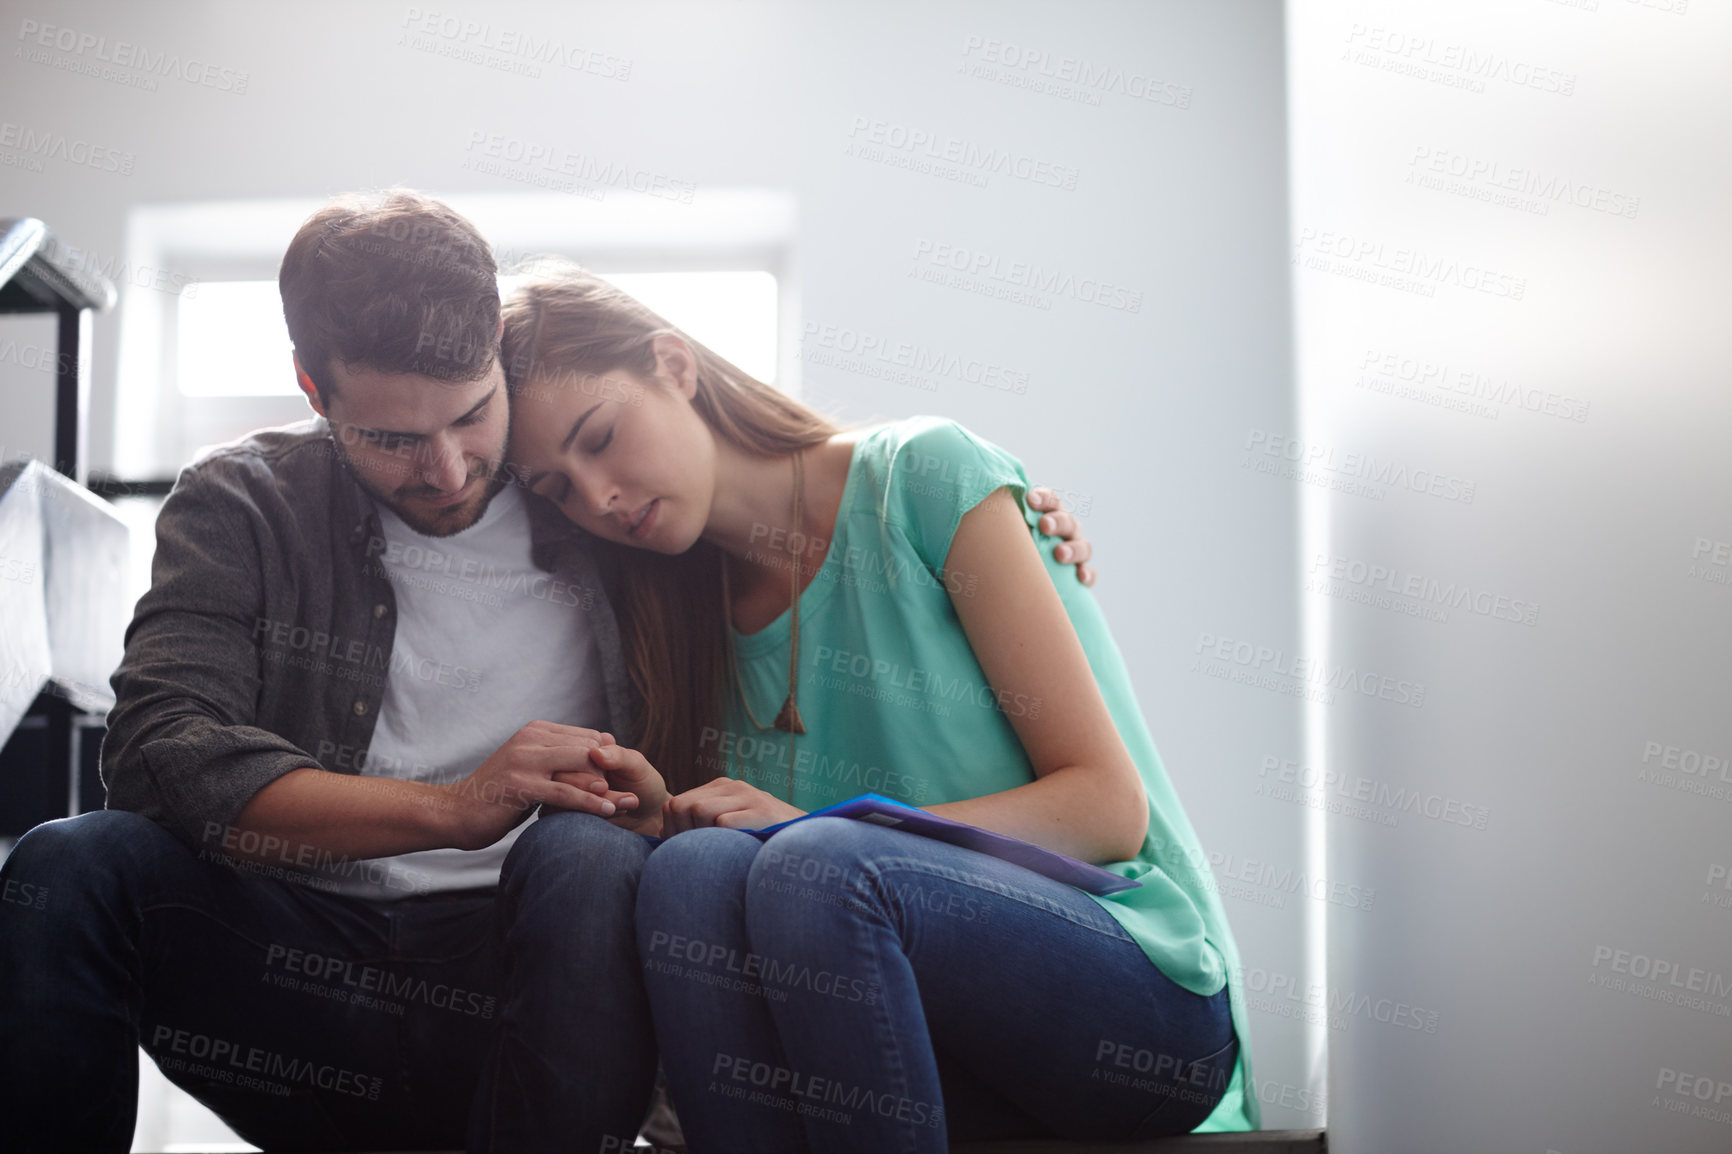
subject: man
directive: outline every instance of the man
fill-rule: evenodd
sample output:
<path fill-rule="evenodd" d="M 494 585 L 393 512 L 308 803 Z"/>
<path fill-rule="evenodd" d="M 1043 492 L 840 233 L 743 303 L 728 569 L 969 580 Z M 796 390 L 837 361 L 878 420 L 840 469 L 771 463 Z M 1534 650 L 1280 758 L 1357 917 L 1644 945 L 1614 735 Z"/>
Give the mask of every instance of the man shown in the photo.
<path fill-rule="evenodd" d="M 580 531 L 529 496 L 501 464 L 508 431 L 494 258 L 474 227 L 440 202 L 396 190 L 378 197 L 341 197 L 310 218 L 288 246 L 279 279 L 299 380 L 319 418 L 220 447 L 185 470 L 160 512 L 152 583 L 130 626 L 102 757 L 110 809 L 33 829 L 7 859 L 0 882 L 33 901 L 0 903 L 0 1116 L 20 1150 L 127 1150 L 134 1125 L 137 1047 L 255 1145 L 302 1149 L 467 1147 L 478 1152 L 629 1148 L 648 1105 L 656 1058 L 631 925 L 636 883 L 649 844 L 630 830 L 634 796 L 609 789 L 607 774 L 641 777 L 642 758 L 613 740 L 631 734 L 632 700 L 606 582 Z M 1067 537 L 1074 522 L 1044 500 Z"/>

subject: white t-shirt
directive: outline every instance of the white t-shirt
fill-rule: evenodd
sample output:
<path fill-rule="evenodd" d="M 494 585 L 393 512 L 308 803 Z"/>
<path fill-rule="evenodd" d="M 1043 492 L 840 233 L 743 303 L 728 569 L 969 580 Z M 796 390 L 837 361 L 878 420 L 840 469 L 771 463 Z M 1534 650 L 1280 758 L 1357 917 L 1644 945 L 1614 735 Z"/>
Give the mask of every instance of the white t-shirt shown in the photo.
<path fill-rule="evenodd" d="M 384 540 L 372 558 L 394 586 L 397 611 L 392 657 L 373 740 L 360 769 L 363 774 L 437 783 L 461 781 L 525 724 L 535 719 L 604 730 L 608 714 L 599 651 L 589 627 L 585 591 L 536 567 L 531 560 L 530 520 L 521 494 L 510 485 L 500 492 L 473 526 L 449 537 L 425 537 L 386 508 L 379 508 Z M 335 892 L 376 899 L 396 899 L 417 893 L 498 885 L 501 864 L 527 821 L 489 848 L 472 851 L 444 848 L 375 859 L 333 871 Z"/>

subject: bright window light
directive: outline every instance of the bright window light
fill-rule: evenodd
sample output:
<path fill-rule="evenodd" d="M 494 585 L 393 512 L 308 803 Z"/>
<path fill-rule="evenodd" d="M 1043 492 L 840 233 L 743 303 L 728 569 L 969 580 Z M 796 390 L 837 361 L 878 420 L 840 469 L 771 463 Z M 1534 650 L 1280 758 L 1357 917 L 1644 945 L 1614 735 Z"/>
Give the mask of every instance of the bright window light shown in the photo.
<path fill-rule="evenodd" d="M 178 376 L 180 392 L 187 396 L 259 396 L 292 395 L 298 392 L 291 362 L 291 348 L 275 280 L 200 282 L 195 293 L 181 296 L 178 306 Z"/>
<path fill-rule="evenodd" d="M 598 273 L 676 326 L 760 382 L 776 383 L 777 285 L 774 275 L 760 271 L 710 271 L 706 272 Z"/>
<path fill-rule="evenodd" d="M 291 349 L 275 281 L 201 281 L 195 294 L 181 297 L 178 304 L 178 381 L 181 394 L 188 397 L 291 396 L 298 392 L 290 365 Z M 773 384 L 776 376 L 777 284 L 773 274 L 761 271 L 702 271 L 600 274 L 758 380 Z M 508 276 L 500 280 L 502 294 L 510 292 L 522 278 Z"/>

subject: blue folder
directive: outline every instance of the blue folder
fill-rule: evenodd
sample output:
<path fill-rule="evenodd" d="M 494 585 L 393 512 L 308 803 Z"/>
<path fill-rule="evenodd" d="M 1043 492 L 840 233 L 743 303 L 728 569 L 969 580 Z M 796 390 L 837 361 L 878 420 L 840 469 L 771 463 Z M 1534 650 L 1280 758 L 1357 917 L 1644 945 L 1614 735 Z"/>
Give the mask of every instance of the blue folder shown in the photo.
<path fill-rule="evenodd" d="M 1140 883 L 1096 866 L 1012 837 L 942 817 L 881 795 L 866 793 L 786 822 L 747 832 L 764 840 L 783 828 L 817 817 L 841 817 L 886 826 L 999 858 L 1092 894 L 1104 895 L 1140 887 Z"/>

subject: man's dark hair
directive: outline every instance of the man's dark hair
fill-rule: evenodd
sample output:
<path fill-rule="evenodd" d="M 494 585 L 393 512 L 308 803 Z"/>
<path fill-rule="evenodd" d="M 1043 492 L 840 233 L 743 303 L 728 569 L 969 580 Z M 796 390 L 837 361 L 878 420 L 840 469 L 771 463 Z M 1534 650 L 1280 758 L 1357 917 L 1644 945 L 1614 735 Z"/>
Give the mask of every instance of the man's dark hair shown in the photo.
<path fill-rule="evenodd" d="M 343 195 L 326 204 L 302 225 L 287 249 L 278 274 L 284 314 L 297 359 L 327 407 L 333 391 L 333 367 L 363 366 L 386 372 L 418 374 L 446 381 L 473 381 L 488 372 L 497 357 L 500 308 L 496 263 L 490 248 L 472 224 L 443 203 L 411 190 L 395 188 L 381 192 Z"/>

